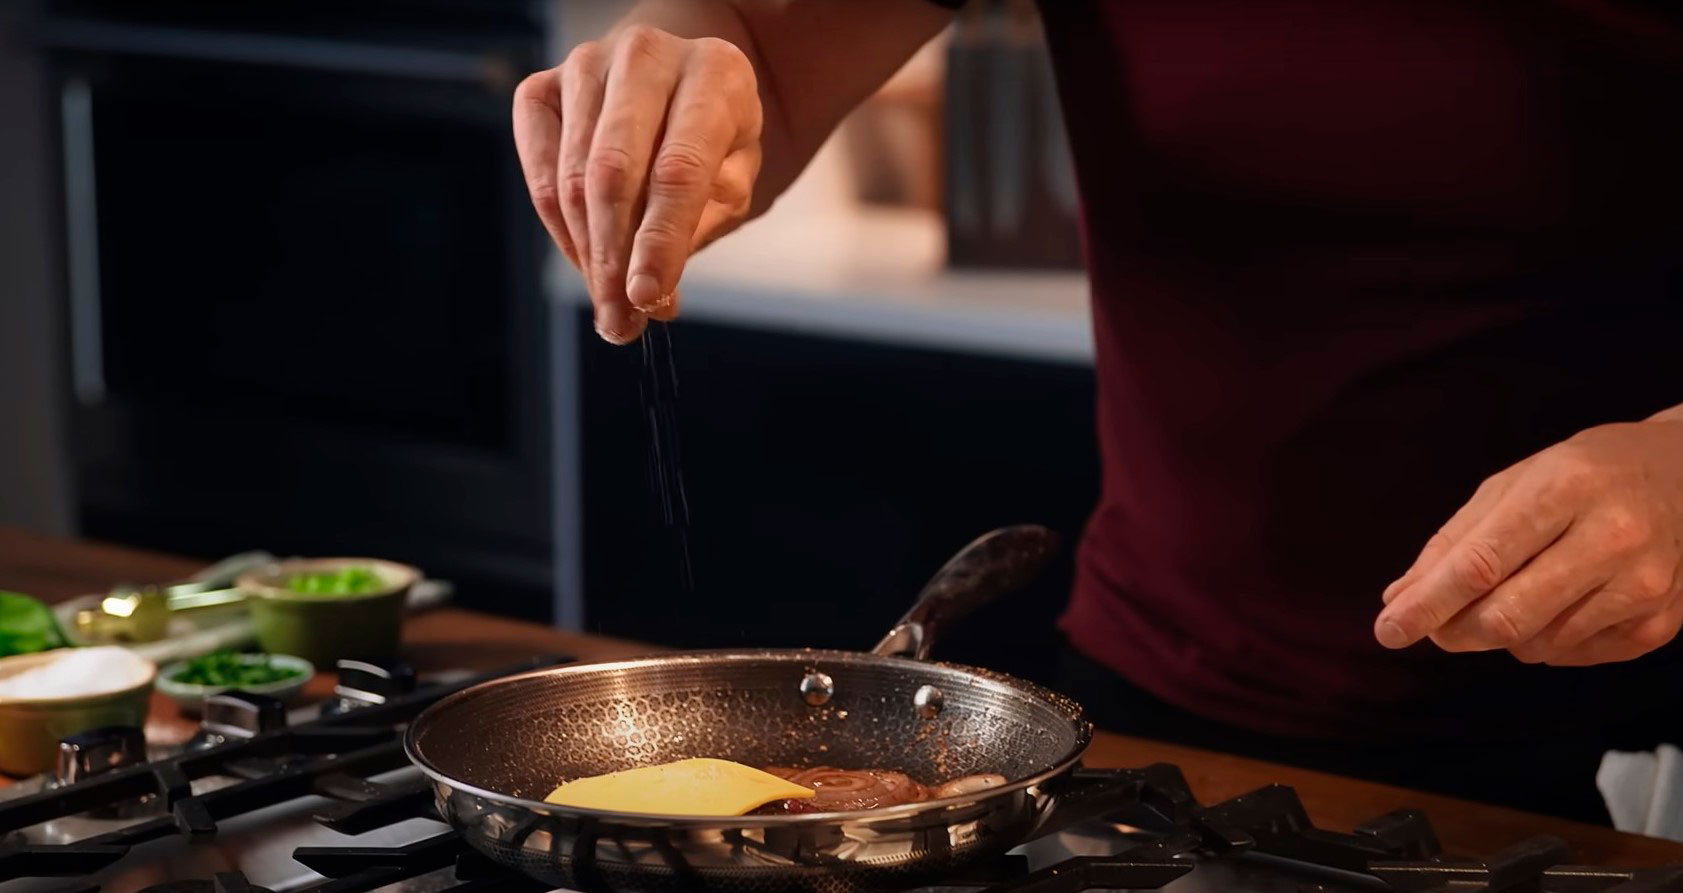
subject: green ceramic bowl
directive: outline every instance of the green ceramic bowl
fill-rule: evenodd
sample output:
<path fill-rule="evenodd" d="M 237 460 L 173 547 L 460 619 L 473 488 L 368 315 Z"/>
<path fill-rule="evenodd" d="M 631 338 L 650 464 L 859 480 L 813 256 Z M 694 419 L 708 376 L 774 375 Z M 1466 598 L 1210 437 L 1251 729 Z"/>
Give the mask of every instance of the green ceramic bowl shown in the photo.
<path fill-rule="evenodd" d="M 248 663 L 269 662 L 273 666 L 298 670 L 298 675 L 262 684 L 238 686 L 240 690 L 255 694 L 265 695 L 286 701 L 296 696 L 315 674 L 315 669 L 310 662 L 298 657 L 282 654 L 242 654 L 241 659 Z M 235 687 L 226 685 L 207 685 L 174 681 L 175 677 L 187 667 L 189 661 L 179 661 L 159 669 L 156 685 L 158 690 L 173 700 L 184 712 L 195 715 L 202 712 L 204 699 Z"/>
<path fill-rule="evenodd" d="M 297 656 L 318 666 L 330 666 L 341 658 L 387 659 L 397 655 L 407 593 L 422 576 L 415 567 L 373 558 L 319 558 L 285 560 L 241 576 L 236 585 L 247 594 L 258 643 L 265 652 Z M 377 591 L 352 595 L 304 594 L 291 591 L 285 584 L 295 574 L 341 571 L 351 566 L 370 569 L 384 585 Z"/>
<path fill-rule="evenodd" d="M 50 698 L 0 698 L 0 772 L 16 776 L 32 775 L 53 768 L 60 739 L 99 727 L 114 725 L 144 727 L 156 671 L 153 666 L 143 682 L 125 689 L 100 694 Z M 0 659 L 0 678 L 23 672 L 61 656 L 62 652 L 43 652 Z"/>

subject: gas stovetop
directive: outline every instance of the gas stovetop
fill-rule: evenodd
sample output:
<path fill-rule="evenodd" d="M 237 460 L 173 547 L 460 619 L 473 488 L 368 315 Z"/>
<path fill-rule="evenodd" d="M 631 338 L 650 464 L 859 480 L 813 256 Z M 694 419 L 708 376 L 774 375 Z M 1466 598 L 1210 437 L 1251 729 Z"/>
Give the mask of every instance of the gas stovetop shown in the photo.
<path fill-rule="evenodd" d="M 148 754 L 140 729 L 108 727 L 64 740 L 55 772 L 0 791 L 0 893 L 293 893 L 360 893 L 384 889 L 397 893 L 540 893 L 542 886 L 480 857 L 433 814 L 431 790 L 403 756 L 401 727 L 434 700 L 482 679 L 563 661 L 550 656 L 483 676 L 418 685 L 414 672 L 403 665 L 344 661 L 333 701 L 289 716 L 278 701 L 234 691 L 208 700 L 202 729 L 183 750 Z M 1426 816 L 1411 810 L 1381 816 L 1348 834 L 1316 829 L 1291 788 L 1272 785 L 1220 804 L 1198 805 L 1174 766 L 1156 765 L 1140 769 L 1079 771 L 1127 775 L 1139 801 L 1111 818 L 1042 837 L 930 890 L 1053 893 L 1095 890 L 1227 891 L 1512 891 L 1516 893 L 1683 893 L 1683 866 L 1638 870 L 1570 866 L 1562 840 L 1535 837 L 1480 861 L 1444 857 Z"/>

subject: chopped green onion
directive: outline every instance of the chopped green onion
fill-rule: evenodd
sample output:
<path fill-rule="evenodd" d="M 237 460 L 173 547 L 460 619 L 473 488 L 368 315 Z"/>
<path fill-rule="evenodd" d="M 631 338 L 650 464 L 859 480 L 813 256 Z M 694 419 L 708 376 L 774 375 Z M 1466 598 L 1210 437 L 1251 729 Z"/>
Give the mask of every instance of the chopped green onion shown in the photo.
<path fill-rule="evenodd" d="M 301 676 L 302 670 L 295 667 L 275 665 L 269 655 L 246 655 L 225 651 L 205 655 L 188 661 L 185 667 L 171 677 L 173 681 L 186 684 L 239 687 L 265 684 Z"/>
<path fill-rule="evenodd" d="M 286 588 L 294 593 L 324 595 L 352 595 L 378 592 L 386 588 L 385 582 L 371 568 L 351 566 L 338 570 L 293 574 L 287 578 Z"/>

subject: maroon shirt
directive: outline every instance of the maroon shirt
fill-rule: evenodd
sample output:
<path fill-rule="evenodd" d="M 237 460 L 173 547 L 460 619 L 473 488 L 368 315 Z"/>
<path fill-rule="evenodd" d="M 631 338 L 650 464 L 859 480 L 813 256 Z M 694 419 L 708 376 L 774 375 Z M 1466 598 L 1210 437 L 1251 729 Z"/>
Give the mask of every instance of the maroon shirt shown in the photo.
<path fill-rule="evenodd" d="M 1522 734 L 1550 708 L 1578 704 L 1617 714 L 1680 688 L 1673 682 L 1624 699 L 1670 658 L 1663 653 L 1636 664 L 1577 671 L 1523 666 L 1504 654 L 1444 655 L 1430 645 L 1389 653 L 1370 634 L 1383 588 L 1484 477 L 1591 424 L 1640 418 L 1683 400 L 1683 225 L 1683 39 L 1672 3 L 1429 0 L 1047 0 L 1041 3 L 1077 164 L 1093 293 L 1103 493 L 1081 545 L 1075 594 L 1061 625 L 1076 647 L 1162 699 L 1222 721 L 1276 733 L 1358 738 L 1426 720 L 1447 734 Z"/>

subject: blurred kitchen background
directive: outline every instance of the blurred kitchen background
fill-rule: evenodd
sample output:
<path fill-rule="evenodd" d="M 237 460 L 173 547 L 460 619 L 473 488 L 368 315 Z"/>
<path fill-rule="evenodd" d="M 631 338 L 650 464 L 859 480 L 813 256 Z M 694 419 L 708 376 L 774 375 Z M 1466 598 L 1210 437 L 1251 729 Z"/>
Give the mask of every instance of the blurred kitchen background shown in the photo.
<path fill-rule="evenodd" d="M 608 26 L 621 3 L 501 0 L 371 0 L 350 4 L 6 0 L 0 12 L 0 523 L 211 558 L 251 548 L 303 555 L 371 554 L 413 563 L 455 584 L 457 601 L 488 611 L 673 645 L 808 644 L 869 647 L 947 555 L 975 535 L 1006 522 L 1046 522 L 1074 541 L 1095 495 L 1090 341 L 1072 172 L 1032 4 L 979 0 L 848 121 L 771 213 L 695 258 L 683 284 L 683 318 L 670 328 L 693 581 L 651 488 L 642 350 L 599 343 L 579 283 L 546 242 L 523 189 L 509 135 L 508 102 L 516 81 Z M 939 655 L 1032 675 L 1045 673 L 1070 571 L 1065 560 L 1033 589 L 956 630 Z"/>

